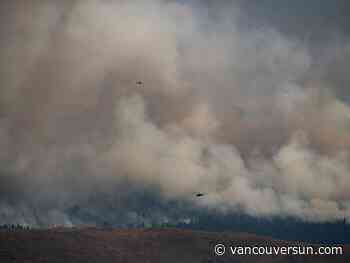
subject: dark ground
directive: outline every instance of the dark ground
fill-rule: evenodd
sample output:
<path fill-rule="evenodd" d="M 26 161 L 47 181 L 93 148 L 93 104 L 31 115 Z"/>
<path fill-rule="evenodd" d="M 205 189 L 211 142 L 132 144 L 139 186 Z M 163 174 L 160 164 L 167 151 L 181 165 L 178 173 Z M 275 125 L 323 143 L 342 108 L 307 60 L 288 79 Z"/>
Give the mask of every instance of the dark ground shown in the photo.
<path fill-rule="evenodd" d="M 243 234 L 198 232 L 172 229 L 124 230 L 85 228 L 61 229 L 57 228 L 49 230 L 30 230 L 4 231 L 0 232 L 0 263 L 25 262 L 41 263 L 46 262 L 83 263 L 128 262 L 132 263 L 153 262 L 163 262 L 167 263 L 178 262 L 184 263 L 189 262 L 222 262 L 280 262 L 284 263 L 315 262 L 324 262 L 341 263 L 350 262 L 350 246 L 345 247 L 345 255 L 341 256 L 318 257 L 314 256 L 282 256 L 276 257 L 270 256 L 252 257 L 227 256 L 221 257 L 215 256 L 213 248 L 218 243 L 238 246 L 242 245 L 259 246 L 295 245 L 296 243 L 272 240 L 272 239 Z"/>

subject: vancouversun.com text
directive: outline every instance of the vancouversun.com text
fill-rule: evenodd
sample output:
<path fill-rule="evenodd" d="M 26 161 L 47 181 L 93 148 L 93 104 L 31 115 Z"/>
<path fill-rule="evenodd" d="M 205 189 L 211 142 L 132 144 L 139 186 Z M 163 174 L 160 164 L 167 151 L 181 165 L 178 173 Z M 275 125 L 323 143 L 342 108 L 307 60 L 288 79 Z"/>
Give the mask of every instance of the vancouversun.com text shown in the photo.
<path fill-rule="evenodd" d="M 343 246 L 320 246 L 316 247 L 312 246 L 227 246 L 222 244 L 218 244 L 214 247 L 214 251 L 217 256 L 231 255 L 234 256 L 286 256 L 290 255 L 301 256 L 329 256 L 333 255 L 335 256 L 339 256 L 343 255 Z"/>

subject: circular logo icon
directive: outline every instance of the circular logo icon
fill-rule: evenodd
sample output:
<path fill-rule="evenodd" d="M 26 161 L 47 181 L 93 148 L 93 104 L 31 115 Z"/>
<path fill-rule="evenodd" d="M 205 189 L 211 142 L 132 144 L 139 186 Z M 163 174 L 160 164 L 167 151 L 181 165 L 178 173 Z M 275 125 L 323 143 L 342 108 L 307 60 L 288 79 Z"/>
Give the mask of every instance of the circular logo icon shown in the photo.
<path fill-rule="evenodd" d="M 214 249 L 216 255 L 219 256 L 223 256 L 225 253 L 225 249 L 226 249 L 224 245 L 222 244 L 217 244 Z"/>

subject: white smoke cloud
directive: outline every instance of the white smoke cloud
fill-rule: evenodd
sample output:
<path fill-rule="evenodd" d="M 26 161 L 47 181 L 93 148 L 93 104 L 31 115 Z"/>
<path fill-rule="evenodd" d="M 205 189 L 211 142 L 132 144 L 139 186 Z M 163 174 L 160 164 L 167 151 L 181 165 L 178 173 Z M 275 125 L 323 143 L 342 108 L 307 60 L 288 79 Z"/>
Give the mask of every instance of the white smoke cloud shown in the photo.
<path fill-rule="evenodd" d="M 289 216 L 314 221 L 328 221 L 350 216 L 349 194 L 350 106 L 338 95 L 341 88 L 332 86 L 326 75 L 328 62 L 320 71 L 313 63 L 313 56 L 298 40 L 289 38 L 270 27 L 243 28 L 239 23 L 240 13 L 235 9 L 230 9 L 234 14 L 221 13 L 214 19 L 203 14 L 189 4 L 170 1 L 91 1 L 51 2 L 30 1 L 32 5 L 17 1 L 7 2 L 6 6 L 15 10 L 4 19 L 1 48 L 0 141 L 1 183 L 0 222 L 16 222 L 34 225 L 92 223 L 102 213 L 111 220 L 148 221 L 147 217 L 134 210 L 135 203 L 143 204 L 142 195 L 133 201 L 134 193 L 143 188 L 149 188 L 158 199 L 184 201 L 195 207 L 225 211 L 241 211 L 254 216 Z M 206 193 L 204 198 L 197 200 L 193 197 L 196 192 Z M 168 221 L 167 215 L 159 214 L 158 220 Z"/>

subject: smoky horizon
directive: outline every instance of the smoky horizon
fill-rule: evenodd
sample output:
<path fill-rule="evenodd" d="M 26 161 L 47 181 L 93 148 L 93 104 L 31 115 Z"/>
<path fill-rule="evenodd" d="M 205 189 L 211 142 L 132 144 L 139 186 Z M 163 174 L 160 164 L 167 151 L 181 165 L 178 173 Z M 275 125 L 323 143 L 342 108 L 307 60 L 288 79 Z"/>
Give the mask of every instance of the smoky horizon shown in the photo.
<path fill-rule="evenodd" d="M 14 223 L 34 226 L 98 224 L 105 221 L 111 224 L 186 222 L 203 211 L 220 214 L 239 213 L 258 218 L 292 218 L 308 222 L 332 222 L 350 218 L 350 76 L 348 72 L 350 57 L 349 4 L 345 1 L 257 1 L 176 1 L 158 0 L 144 1 L 104 0 L 38 1 L 4 0 L 0 7 L 0 224 Z"/>

